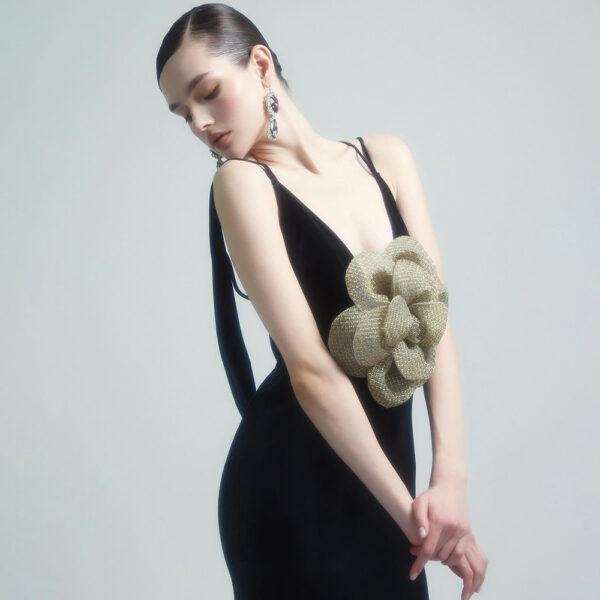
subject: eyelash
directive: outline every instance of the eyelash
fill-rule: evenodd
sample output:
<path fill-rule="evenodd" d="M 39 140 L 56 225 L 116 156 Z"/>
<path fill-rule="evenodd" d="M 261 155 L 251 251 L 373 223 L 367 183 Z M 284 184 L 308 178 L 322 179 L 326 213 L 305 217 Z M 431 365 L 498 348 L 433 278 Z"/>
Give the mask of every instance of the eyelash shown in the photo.
<path fill-rule="evenodd" d="M 220 89 L 220 85 L 217 85 L 216 87 L 211 94 L 204 99 L 206 100 L 210 100 L 214 98 L 218 93 Z M 188 114 L 185 118 L 185 123 L 188 123 L 191 117 L 192 116 Z"/>

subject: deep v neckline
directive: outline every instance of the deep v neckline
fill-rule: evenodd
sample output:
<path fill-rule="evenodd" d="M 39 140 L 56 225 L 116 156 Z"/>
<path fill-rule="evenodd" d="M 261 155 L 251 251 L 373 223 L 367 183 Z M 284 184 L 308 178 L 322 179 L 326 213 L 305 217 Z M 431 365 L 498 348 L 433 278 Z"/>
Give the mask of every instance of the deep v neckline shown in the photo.
<path fill-rule="evenodd" d="M 310 217 L 326 230 L 351 260 L 366 250 L 362 250 L 354 254 L 338 233 L 318 215 L 293 192 L 287 186 L 283 184 L 268 165 L 265 165 L 271 173 L 276 184 L 292 198 L 297 205 Z M 390 211 L 396 209 L 395 203 L 391 210 L 389 202 L 393 195 L 387 183 L 375 169 L 367 161 L 355 145 L 349 142 L 339 141 L 354 148 L 367 164 L 371 173 L 375 179 L 380 190 L 386 212 L 391 228 L 393 240 L 398 235 L 396 229 L 393 217 Z M 387 191 L 390 195 L 389 198 L 385 196 Z"/>

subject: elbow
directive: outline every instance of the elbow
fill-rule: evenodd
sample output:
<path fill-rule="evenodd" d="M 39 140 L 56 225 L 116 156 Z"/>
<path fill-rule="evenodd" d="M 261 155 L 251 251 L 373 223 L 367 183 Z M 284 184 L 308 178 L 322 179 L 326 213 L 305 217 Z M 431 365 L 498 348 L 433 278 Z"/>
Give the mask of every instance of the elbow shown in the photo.
<path fill-rule="evenodd" d="M 292 366 L 287 368 L 290 375 L 290 381 L 295 393 L 300 397 L 318 397 L 325 383 L 331 382 L 335 376 L 337 364 L 329 353 L 324 352 L 317 355 L 313 354 L 309 360 L 298 360 L 294 361 Z"/>

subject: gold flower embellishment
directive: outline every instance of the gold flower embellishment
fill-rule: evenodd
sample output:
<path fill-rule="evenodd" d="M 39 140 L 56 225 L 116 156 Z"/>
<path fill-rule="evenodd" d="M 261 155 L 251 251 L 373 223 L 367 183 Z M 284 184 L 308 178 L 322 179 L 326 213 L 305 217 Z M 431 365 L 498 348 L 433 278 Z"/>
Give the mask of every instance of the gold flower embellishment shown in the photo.
<path fill-rule="evenodd" d="M 357 377 L 366 377 L 369 390 L 378 403 L 388 408 L 402 404 L 410 398 L 416 388 L 424 384 L 433 373 L 435 364 L 435 348 L 445 331 L 448 314 L 448 292 L 438 276 L 435 265 L 421 244 L 411 236 L 404 235 L 394 238 L 383 252 L 363 251 L 351 260 L 345 274 L 347 290 L 354 304 L 337 315 L 331 324 L 328 337 L 328 348 L 346 374 Z"/>

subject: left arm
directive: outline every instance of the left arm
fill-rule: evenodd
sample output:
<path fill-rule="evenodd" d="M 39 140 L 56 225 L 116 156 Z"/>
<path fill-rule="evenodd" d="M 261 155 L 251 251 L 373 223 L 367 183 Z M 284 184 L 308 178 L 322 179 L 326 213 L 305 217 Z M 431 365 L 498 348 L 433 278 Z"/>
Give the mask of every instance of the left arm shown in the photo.
<path fill-rule="evenodd" d="M 432 443 L 432 468 L 430 484 L 444 480 L 451 480 L 460 485 L 466 485 L 467 474 L 466 469 L 462 394 L 457 349 L 448 316 L 446 329 L 436 348 L 435 371 L 423 387 L 430 423 Z M 444 281 L 440 254 L 423 189 L 411 151 L 401 139 L 390 135 L 379 135 L 364 139 L 370 146 L 373 160 L 386 168 L 381 174 L 388 182 L 395 196 L 397 206 L 411 236 L 420 242 L 435 263 L 440 281 Z M 450 289 L 449 294 L 449 307 L 452 302 L 452 293 Z"/>
<path fill-rule="evenodd" d="M 429 416 L 432 441 L 432 466 L 430 485 L 448 479 L 466 486 L 467 477 L 465 453 L 463 404 L 457 350 L 453 334 L 449 324 L 436 349 L 436 363 L 434 373 L 423 387 Z"/>
<path fill-rule="evenodd" d="M 466 489 L 467 479 L 465 453 L 463 408 L 457 349 L 448 318 L 446 329 L 436 348 L 434 373 L 423 386 L 428 410 L 432 440 L 432 469 L 429 487 L 413 501 L 412 511 L 416 526 L 424 527 L 426 539 L 421 546 L 413 546 L 410 551 L 417 556 L 410 570 L 411 579 L 418 575 L 428 560 L 439 559 L 464 580 L 462 599 L 469 598 L 473 591 L 479 591 L 487 568 L 487 558 L 478 546 L 471 531 L 468 514 Z M 393 191 L 398 209 L 407 227 L 409 234 L 420 242 L 435 264 L 440 280 L 444 282 L 440 255 L 421 183 L 411 151 L 403 141 L 395 136 L 377 135 L 365 142 L 372 150 L 371 154 L 375 163 L 385 166 L 385 174 L 381 173 Z M 449 307 L 453 293 L 449 290 Z"/>

